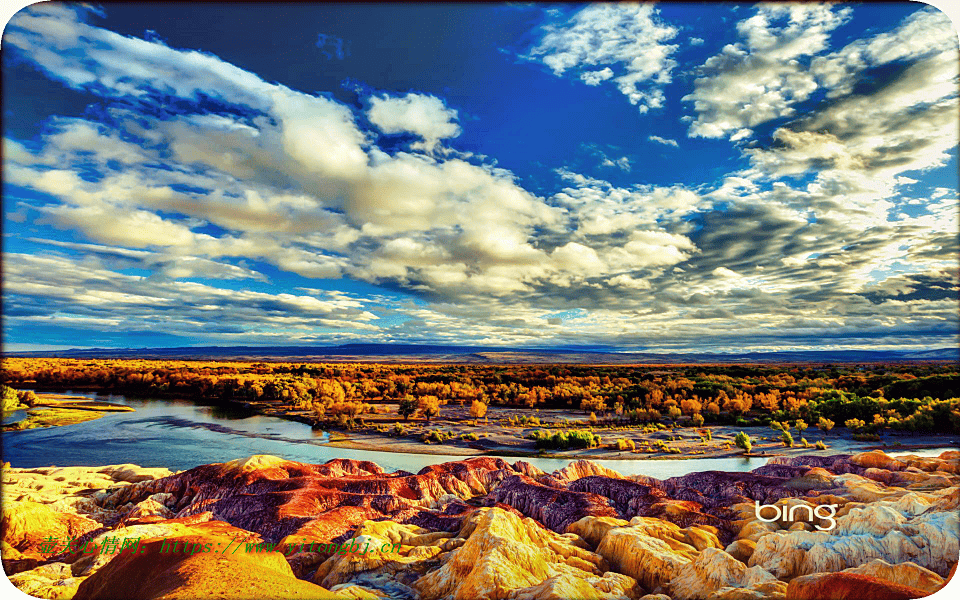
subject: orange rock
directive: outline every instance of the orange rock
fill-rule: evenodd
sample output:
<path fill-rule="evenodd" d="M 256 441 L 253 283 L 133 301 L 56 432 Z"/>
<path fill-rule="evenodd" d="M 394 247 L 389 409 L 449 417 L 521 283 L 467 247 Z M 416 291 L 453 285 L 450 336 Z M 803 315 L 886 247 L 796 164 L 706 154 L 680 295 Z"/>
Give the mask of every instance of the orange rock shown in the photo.
<path fill-rule="evenodd" d="M 798 577 L 790 581 L 786 593 L 786 600 L 908 600 L 927 596 L 929 592 L 861 574 L 841 572 L 839 573 L 820 573 Z"/>
<path fill-rule="evenodd" d="M 81 583 L 73 600 L 162 600 L 210 598 L 237 599 L 261 598 L 340 599 L 338 595 L 312 583 L 296 579 L 281 553 L 247 553 L 243 547 L 236 553 L 203 552 L 187 554 L 169 552 L 174 543 L 182 543 L 192 550 L 196 544 L 226 547 L 231 539 L 215 535 L 189 535 L 165 540 L 157 539 L 141 545 L 142 551 L 135 554 L 128 551 L 115 557 L 105 566 Z M 170 543 L 167 553 L 161 553 L 161 544 Z"/>
<path fill-rule="evenodd" d="M 875 559 L 869 563 L 850 569 L 845 570 L 845 572 L 865 575 L 919 589 L 931 594 L 942 588 L 945 583 L 944 578 L 935 573 L 912 562 L 907 562 L 895 564 L 891 564 L 881 559 Z"/>
<path fill-rule="evenodd" d="M 21 553 L 25 557 L 40 558 L 39 547 L 45 538 L 52 537 L 60 540 L 79 537 L 85 533 L 101 528 L 100 524 L 90 519 L 73 514 L 55 511 L 46 505 L 27 501 L 10 501 L 4 503 L 0 527 L 2 531 L 2 540 Z"/>
<path fill-rule="evenodd" d="M 852 456 L 848 461 L 854 465 L 866 468 L 872 468 L 883 469 L 891 471 L 899 471 L 904 469 L 907 465 L 879 450 L 862 453 Z"/>

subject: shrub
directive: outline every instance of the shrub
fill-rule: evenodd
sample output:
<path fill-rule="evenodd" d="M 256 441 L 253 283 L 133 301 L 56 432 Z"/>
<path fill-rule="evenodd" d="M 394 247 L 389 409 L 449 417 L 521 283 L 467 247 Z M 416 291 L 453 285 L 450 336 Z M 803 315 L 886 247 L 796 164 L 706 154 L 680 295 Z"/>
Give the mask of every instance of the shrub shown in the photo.
<path fill-rule="evenodd" d="M 794 441 L 792 436 L 789 431 L 783 430 L 781 435 L 781 439 L 783 442 L 785 447 L 793 447 Z"/>
<path fill-rule="evenodd" d="M 749 436 L 741 431 L 736 435 L 735 440 L 735 445 L 745 451 L 745 453 L 749 453 L 752 449 L 752 444 Z"/>
<path fill-rule="evenodd" d="M 444 439 L 443 435 L 439 432 L 435 430 L 426 433 L 421 436 L 421 441 L 428 444 L 435 443 L 442 443 Z"/>
<path fill-rule="evenodd" d="M 573 448 L 590 448 L 598 446 L 602 442 L 601 438 L 588 431 L 574 430 L 568 430 L 558 431 L 551 433 L 542 430 L 538 430 L 530 434 L 538 449 L 558 449 L 563 450 Z"/>
<path fill-rule="evenodd" d="M 467 441 L 475 441 L 479 440 L 479 436 L 475 433 L 463 433 L 465 434 L 461 434 L 460 439 Z"/>
<path fill-rule="evenodd" d="M 401 436 L 405 434 L 405 427 L 401 424 L 396 422 L 393 428 L 393 434 L 396 436 Z"/>
<path fill-rule="evenodd" d="M 691 418 L 691 422 L 694 427 L 701 427 L 704 423 L 704 417 L 699 413 L 695 413 Z"/>
<path fill-rule="evenodd" d="M 802 437 L 800 441 L 803 447 L 805 448 L 809 448 L 811 446 L 810 445 L 806 439 Z"/>
<path fill-rule="evenodd" d="M 21 399 L 22 397 L 18 391 L 10 387 L 3 385 L 2 388 L 2 410 L 4 413 L 22 408 Z"/>
<path fill-rule="evenodd" d="M 815 445 L 816 449 L 821 450 L 825 450 L 827 447 L 825 443 L 821 440 L 817 441 Z"/>
<path fill-rule="evenodd" d="M 629 439 L 619 438 L 616 443 L 616 448 L 620 451 L 632 451 L 636 449 L 634 441 Z"/>
<path fill-rule="evenodd" d="M 844 424 L 847 428 L 853 431 L 858 431 L 864 428 L 866 425 L 865 421 L 855 418 L 845 420 Z"/>

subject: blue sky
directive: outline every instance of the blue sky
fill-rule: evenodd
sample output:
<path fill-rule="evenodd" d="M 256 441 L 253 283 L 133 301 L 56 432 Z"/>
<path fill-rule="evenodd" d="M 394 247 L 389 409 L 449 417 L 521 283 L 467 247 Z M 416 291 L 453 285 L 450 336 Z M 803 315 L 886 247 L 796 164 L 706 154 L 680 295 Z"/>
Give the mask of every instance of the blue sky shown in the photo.
<path fill-rule="evenodd" d="M 330 5 L 210 5 L 43 3 L 21 10 L 3 34 L 3 341 L 8 349 L 387 342 L 696 351 L 865 348 L 924 349 L 957 343 L 957 36 L 947 16 L 921 4 Z"/>

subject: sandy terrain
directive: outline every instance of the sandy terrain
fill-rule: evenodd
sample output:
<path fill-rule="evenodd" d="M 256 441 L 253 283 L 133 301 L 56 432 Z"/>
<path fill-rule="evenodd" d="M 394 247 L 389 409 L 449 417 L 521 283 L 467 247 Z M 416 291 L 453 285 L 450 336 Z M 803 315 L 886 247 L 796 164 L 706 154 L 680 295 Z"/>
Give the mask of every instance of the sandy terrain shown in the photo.
<path fill-rule="evenodd" d="M 11 431 L 52 427 L 70 425 L 100 418 L 109 412 L 124 412 L 135 411 L 132 407 L 92 400 L 83 396 L 74 396 L 52 393 L 38 393 L 38 400 L 33 407 L 26 409 L 26 418 L 2 426 L 2 430 Z"/>

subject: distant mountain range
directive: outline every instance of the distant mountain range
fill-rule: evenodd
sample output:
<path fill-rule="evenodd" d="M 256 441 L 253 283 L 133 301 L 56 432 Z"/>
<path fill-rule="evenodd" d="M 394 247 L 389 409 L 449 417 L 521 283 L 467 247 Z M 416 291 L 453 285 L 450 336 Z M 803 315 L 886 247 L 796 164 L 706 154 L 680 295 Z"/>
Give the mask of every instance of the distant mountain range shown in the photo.
<path fill-rule="evenodd" d="M 920 351 L 831 350 L 817 351 L 803 350 L 772 352 L 719 353 L 647 352 L 626 352 L 573 348 L 550 349 L 534 348 L 529 349 L 496 347 L 358 343 L 333 346 L 256 346 L 145 348 L 110 349 L 104 348 L 3 353 L 11 357 L 112 358 L 219 360 L 311 361 L 318 362 L 406 362 L 515 364 L 520 363 L 659 364 L 757 363 L 838 363 L 960 361 L 960 348 L 944 348 Z"/>

